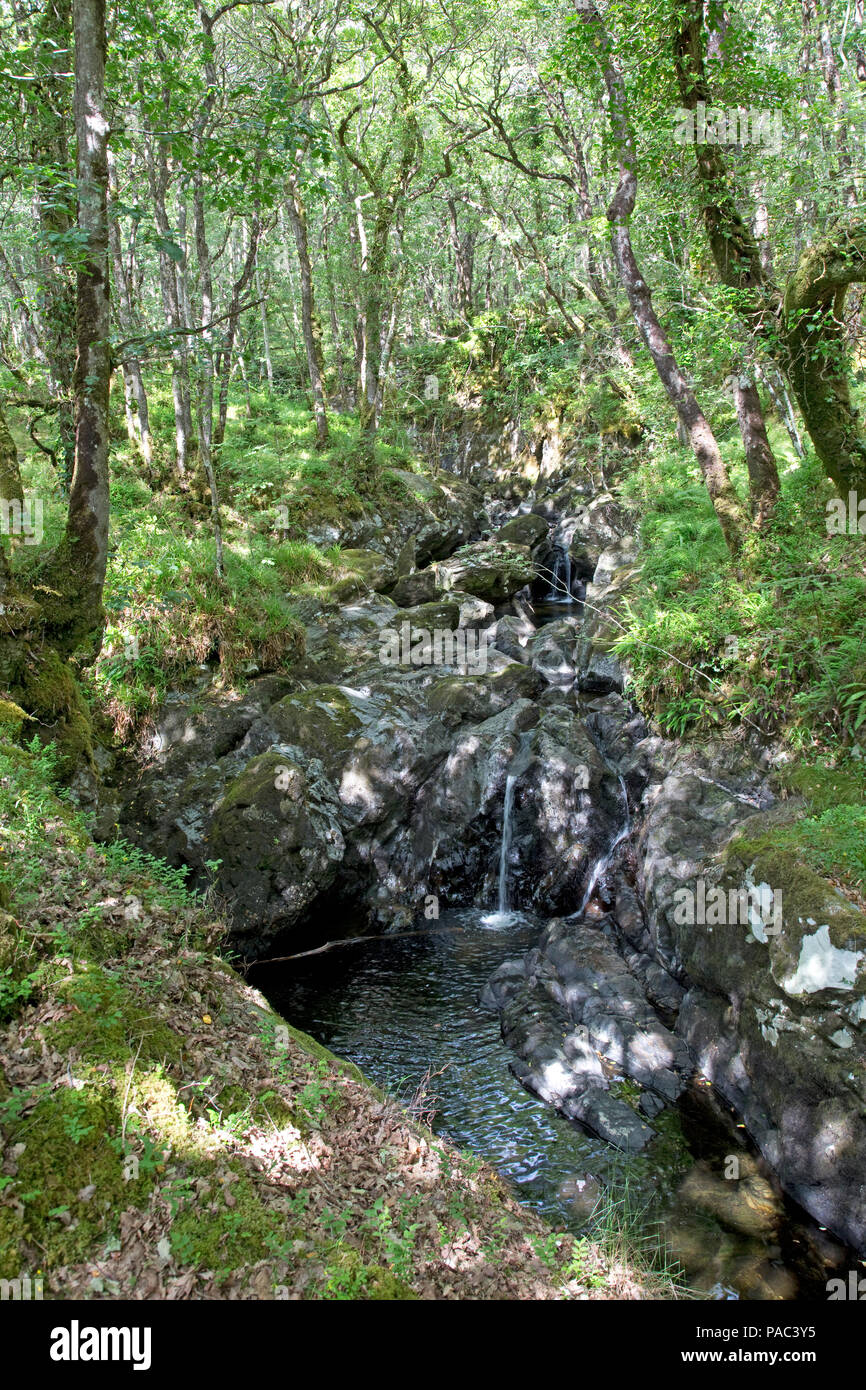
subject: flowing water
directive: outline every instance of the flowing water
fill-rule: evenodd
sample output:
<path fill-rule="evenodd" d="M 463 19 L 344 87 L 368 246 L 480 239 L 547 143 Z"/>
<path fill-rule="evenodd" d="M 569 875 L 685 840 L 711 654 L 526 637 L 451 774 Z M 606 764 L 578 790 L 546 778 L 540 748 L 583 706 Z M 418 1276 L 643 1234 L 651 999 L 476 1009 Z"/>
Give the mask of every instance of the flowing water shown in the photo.
<path fill-rule="evenodd" d="M 331 935 L 343 943 L 333 951 L 253 967 L 251 978 L 283 1016 L 341 1056 L 355 1062 L 368 1077 L 424 1116 L 438 1134 L 491 1163 L 513 1187 L 519 1199 L 577 1234 L 592 1228 L 602 1193 L 641 1212 L 645 1229 L 662 1233 L 669 1259 L 682 1262 L 690 1286 L 713 1298 L 826 1299 L 826 1280 L 836 1267 L 852 1267 L 852 1256 L 784 1197 L 761 1161 L 744 1147 L 735 1122 L 698 1077 L 678 1103 L 655 1120 L 658 1137 L 643 1154 L 627 1157 L 565 1119 L 522 1087 L 509 1069 L 509 1054 L 501 1039 L 498 1016 L 483 1009 L 478 1001 L 485 983 L 506 957 L 524 954 L 536 944 L 544 923 L 510 907 L 509 881 L 515 790 L 525 768 L 526 748 L 523 742 L 506 779 L 495 913 L 474 907 L 446 912 L 428 933 L 357 938 L 364 925 L 346 920 Z M 631 825 L 626 787 L 620 776 L 623 810 L 620 828 L 591 871 L 576 918 L 583 918 Z M 561 617 L 563 606 L 578 602 L 564 596 L 533 604 L 536 625 Z M 743 1166 L 745 1183 L 722 1182 L 734 1151 Z"/>
<path fill-rule="evenodd" d="M 779 1196 L 754 1217 L 755 1230 L 727 1230 L 694 1203 L 694 1184 L 687 1199 L 676 1194 L 686 1175 L 699 1186 L 708 1171 L 719 1172 L 731 1147 L 731 1127 L 706 1107 L 707 1095 L 698 1084 L 689 1091 L 678 1111 L 668 1111 L 656 1122 L 661 1137 L 643 1154 L 628 1158 L 569 1122 L 524 1089 L 508 1069 L 509 1054 L 501 1040 L 498 1017 L 482 1009 L 478 999 L 485 982 L 506 957 L 523 953 L 537 942 L 542 923 L 524 914 L 470 909 L 444 913 L 427 935 L 375 937 L 316 956 L 254 968 L 251 978 L 283 1016 L 340 1055 L 353 1061 L 375 1082 L 408 1104 L 422 1092 L 424 1110 L 435 1107 L 434 1131 L 492 1163 L 513 1186 L 519 1199 L 576 1233 L 587 1229 L 589 1203 L 574 1187 L 587 1174 L 616 1196 L 628 1182 L 631 1204 L 646 1206 L 648 1222 L 660 1219 L 674 1252 L 684 1261 L 690 1283 L 715 1297 L 781 1298 L 826 1298 L 827 1260 L 841 1259 L 836 1246 Z M 352 935 L 353 923 L 347 922 L 333 936 Z M 717 1203 L 720 1185 L 711 1184 Z"/>

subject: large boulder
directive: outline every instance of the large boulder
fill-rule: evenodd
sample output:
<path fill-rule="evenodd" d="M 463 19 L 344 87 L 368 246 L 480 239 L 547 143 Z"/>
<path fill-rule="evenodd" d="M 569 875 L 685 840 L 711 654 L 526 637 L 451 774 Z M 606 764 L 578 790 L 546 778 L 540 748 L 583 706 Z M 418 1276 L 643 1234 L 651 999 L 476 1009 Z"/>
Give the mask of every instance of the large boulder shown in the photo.
<path fill-rule="evenodd" d="M 793 856 L 775 848 L 779 823 L 797 812 L 788 804 L 756 812 L 762 796 L 754 768 L 743 777 L 742 764 L 724 746 L 701 755 L 694 750 L 679 750 L 647 805 L 641 830 L 642 876 L 653 955 L 689 986 L 676 1025 L 702 1070 L 735 1109 L 788 1192 L 821 1222 L 856 1248 L 866 1250 L 866 974 L 866 916 Z"/>
<path fill-rule="evenodd" d="M 207 839 L 213 856 L 221 861 L 217 879 L 218 890 L 231 902 L 234 943 L 246 954 L 268 943 L 277 928 L 300 917 L 317 896 L 333 883 L 346 848 L 339 822 L 340 809 L 331 784 L 320 763 L 313 759 L 304 767 L 279 750 L 270 750 L 249 762 L 215 805 Z"/>
<path fill-rule="evenodd" d="M 521 590 L 532 580 L 535 572 L 530 553 L 526 547 L 503 543 L 479 542 L 460 550 L 450 558 L 435 566 L 440 586 L 447 590 L 456 589 L 494 603 L 507 599 Z"/>
<path fill-rule="evenodd" d="M 645 999 L 639 984 L 599 929 L 556 918 L 546 925 L 537 947 L 520 960 L 509 960 L 493 975 L 482 996 L 482 1003 L 499 1011 L 504 1042 L 517 1054 L 511 1068 L 526 1087 L 618 1148 L 633 1152 L 644 1148 L 655 1132 L 625 1099 L 612 1093 L 602 1057 L 638 1084 L 651 1090 L 662 1104 L 675 1101 L 693 1067 L 685 1045 L 663 1025 Z"/>
<path fill-rule="evenodd" d="M 533 550 L 547 539 L 549 528 L 547 522 L 540 516 L 530 513 L 526 513 L 513 518 L 496 532 L 494 538 L 498 542 L 511 543 Z"/>

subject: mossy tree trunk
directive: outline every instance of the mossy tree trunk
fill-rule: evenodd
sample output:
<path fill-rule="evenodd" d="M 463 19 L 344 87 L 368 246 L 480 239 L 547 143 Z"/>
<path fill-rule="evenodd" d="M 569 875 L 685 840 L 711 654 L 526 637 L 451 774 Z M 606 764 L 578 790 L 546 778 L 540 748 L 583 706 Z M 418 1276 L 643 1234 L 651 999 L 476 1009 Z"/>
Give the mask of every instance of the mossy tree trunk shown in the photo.
<path fill-rule="evenodd" d="M 752 337 L 764 336 L 777 319 L 778 296 L 766 285 L 759 244 L 742 218 L 731 190 L 731 175 L 718 144 L 707 142 L 693 146 L 703 198 L 703 217 L 709 243 L 720 281 L 737 292 L 745 322 Z M 762 406 L 756 385 L 748 373 L 734 372 L 734 397 L 750 482 L 750 504 L 755 525 L 760 530 L 770 518 L 780 489 L 778 470 L 766 430 Z M 684 109 L 695 110 L 699 101 L 711 105 L 711 95 L 703 60 L 703 0 L 682 0 L 683 25 L 675 40 L 676 71 Z"/>
<path fill-rule="evenodd" d="M 77 142 L 78 229 L 82 250 L 77 276 L 77 356 L 74 380 L 75 414 L 75 461 L 65 535 L 48 567 L 48 586 L 57 596 L 45 600 L 47 635 L 59 651 L 69 651 L 86 640 L 98 651 L 104 622 L 102 599 L 108 552 L 109 484 L 110 295 L 107 202 L 108 178 L 108 124 L 105 99 L 105 0 L 74 0 L 75 63 L 75 115 Z"/>
<path fill-rule="evenodd" d="M 4 523 L 9 513 L 8 503 L 23 502 L 23 492 L 16 446 L 7 423 L 1 402 L 0 405 L 0 509 L 0 516 Z M 10 577 L 10 568 L 5 549 L 0 538 L 0 597 L 5 593 Z"/>
<path fill-rule="evenodd" d="M 789 376 L 803 417 L 817 453 L 828 474 L 844 496 L 851 490 L 866 498 L 866 434 L 849 392 L 849 352 L 845 337 L 844 304 L 849 284 L 866 282 L 866 222 L 859 221 L 847 226 L 838 226 L 804 252 L 788 284 L 784 301 L 784 328 L 790 363 Z"/>
<path fill-rule="evenodd" d="M 324 377 L 324 357 L 321 325 L 316 307 L 306 212 L 297 174 L 294 170 L 289 173 L 287 209 L 296 247 L 301 293 L 301 320 L 307 367 L 313 403 L 317 448 L 326 448 L 330 438 Z"/>
<path fill-rule="evenodd" d="M 837 227 L 804 251 L 782 297 L 764 274 L 758 245 L 737 209 L 731 189 L 730 173 L 717 144 L 694 145 L 698 171 L 705 194 L 704 217 L 713 256 L 722 282 L 739 292 L 740 313 L 754 338 L 762 338 L 789 380 L 816 451 L 829 476 L 843 493 L 854 490 L 866 496 L 866 436 L 850 398 L 848 353 L 842 316 L 848 285 L 866 280 L 866 223 L 861 218 Z M 684 107 L 693 110 L 700 99 L 710 105 L 711 96 L 703 64 L 703 6 L 700 0 L 681 0 L 684 21 L 675 41 L 676 70 Z M 754 459 L 749 461 L 750 476 L 763 477 L 769 487 L 760 505 L 771 503 L 779 487 L 774 460 L 769 474 L 762 442 Z"/>

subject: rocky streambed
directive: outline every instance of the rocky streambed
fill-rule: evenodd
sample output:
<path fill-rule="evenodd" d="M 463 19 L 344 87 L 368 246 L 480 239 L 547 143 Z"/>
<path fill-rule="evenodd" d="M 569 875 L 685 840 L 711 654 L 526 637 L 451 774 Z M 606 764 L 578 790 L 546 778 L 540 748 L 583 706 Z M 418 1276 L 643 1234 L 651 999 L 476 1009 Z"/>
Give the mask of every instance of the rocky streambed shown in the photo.
<path fill-rule="evenodd" d="M 444 1132 L 492 1157 L 543 1205 L 570 1205 L 569 1220 L 586 1222 L 588 1197 L 620 1191 L 627 1170 L 641 1192 L 663 1200 L 666 1233 L 696 1284 L 723 1297 L 822 1296 L 828 1272 L 866 1250 L 866 1052 L 862 917 L 827 884 L 773 852 L 773 827 L 797 809 L 772 795 L 773 748 L 733 737 L 693 746 L 660 739 L 628 702 L 626 677 L 612 652 L 617 605 L 638 580 L 632 521 L 614 497 L 571 480 L 567 470 L 509 509 L 454 478 L 427 488 L 418 512 L 394 527 L 343 536 L 346 576 L 329 592 L 298 604 L 307 634 L 305 659 L 281 674 L 251 674 L 245 693 L 228 698 L 203 670 L 199 689 L 176 692 L 162 711 L 134 777 L 124 776 L 99 814 L 133 839 L 215 885 L 229 905 L 233 948 L 252 964 L 359 934 L 381 939 L 255 970 L 257 984 L 292 1020 L 390 1085 L 431 1080 Z M 714 891 L 745 911 L 733 920 L 682 911 L 684 895 Z M 756 900 L 774 909 L 755 918 Z"/>

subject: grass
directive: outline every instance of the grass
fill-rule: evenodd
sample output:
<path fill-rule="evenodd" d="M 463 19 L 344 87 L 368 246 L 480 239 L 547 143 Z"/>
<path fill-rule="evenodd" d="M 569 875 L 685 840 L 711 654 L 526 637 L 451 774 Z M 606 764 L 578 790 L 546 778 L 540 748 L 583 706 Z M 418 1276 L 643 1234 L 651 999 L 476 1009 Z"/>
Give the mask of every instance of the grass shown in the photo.
<path fill-rule="evenodd" d="M 377 444 L 373 469 L 359 453 L 355 418 L 332 415 L 330 447 L 318 451 L 311 414 L 302 400 L 251 391 L 248 409 L 232 404 L 218 466 L 224 538 L 225 580 L 216 581 L 214 543 L 209 508 L 172 489 L 165 441 L 174 438 L 169 379 L 159 376 L 149 383 L 151 421 L 158 456 L 148 477 L 126 441 L 117 392 L 113 401 L 110 549 L 104 600 L 108 620 L 98 661 L 85 674 L 85 691 L 112 723 L 116 738 L 126 741 L 160 706 L 169 688 L 206 663 L 218 667 L 222 683 L 238 687 L 249 674 L 277 670 L 303 655 L 303 629 L 294 608 L 299 593 L 319 593 L 342 575 L 338 550 L 327 538 L 327 528 L 345 520 L 401 508 L 408 494 L 399 472 L 416 468 L 405 435 L 395 428 Z M 42 546 L 16 546 L 14 564 L 24 584 L 43 552 L 61 540 L 66 506 L 49 465 L 18 437 L 25 490 L 43 501 Z M 307 539 L 311 530 L 323 539 Z"/>

